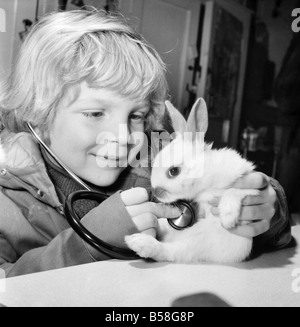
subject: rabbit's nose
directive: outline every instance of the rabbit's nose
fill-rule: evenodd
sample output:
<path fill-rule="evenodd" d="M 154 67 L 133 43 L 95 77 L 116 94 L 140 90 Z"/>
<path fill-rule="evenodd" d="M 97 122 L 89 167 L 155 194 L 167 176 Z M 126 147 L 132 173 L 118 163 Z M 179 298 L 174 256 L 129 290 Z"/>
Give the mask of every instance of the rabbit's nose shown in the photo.
<path fill-rule="evenodd" d="M 155 197 L 159 198 L 163 198 L 167 192 L 164 188 L 160 187 L 156 187 L 152 190 L 154 191 L 152 192 Z"/>

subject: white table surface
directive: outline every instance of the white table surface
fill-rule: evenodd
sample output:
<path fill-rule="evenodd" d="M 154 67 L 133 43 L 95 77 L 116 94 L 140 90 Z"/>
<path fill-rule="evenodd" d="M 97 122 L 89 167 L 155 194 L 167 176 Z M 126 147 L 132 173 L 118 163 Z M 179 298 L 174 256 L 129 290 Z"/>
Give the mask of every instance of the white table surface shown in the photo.
<path fill-rule="evenodd" d="M 113 260 L 83 265 L 5 279 L 5 291 L 0 291 L 0 303 L 6 306 L 87 306 L 116 307 L 168 307 L 172 306 L 173 301 L 182 296 L 205 292 L 212 293 L 220 297 L 232 306 L 268 307 L 272 306 L 279 307 L 300 307 L 300 226 L 294 226 L 292 232 L 298 246 L 270 253 L 266 253 L 250 261 L 233 265 L 203 264 L 192 265 L 186 264 L 160 263 L 146 262 L 142 260 L 130 261 Z M 299 273 L 296 277 L 291 274 Z M 295 292 L 295 285 L 298 287 Z"/>

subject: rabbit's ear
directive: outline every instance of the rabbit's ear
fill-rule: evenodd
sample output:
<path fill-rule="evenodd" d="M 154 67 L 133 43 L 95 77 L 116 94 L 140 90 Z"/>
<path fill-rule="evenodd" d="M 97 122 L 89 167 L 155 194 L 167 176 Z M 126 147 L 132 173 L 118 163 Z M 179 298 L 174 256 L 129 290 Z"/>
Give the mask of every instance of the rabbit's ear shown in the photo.
<path fill-rule="evenodd" d="M 187 121 L 187 131 L 194 132 L 200 132 L 205 134 L 207 132 L 208 126 L 208 113 L 206 103 L 204 99 L 202 98 L 198 98 L 192 108 Z"/>
<path fill-rule="evenodd" d="M 175 132 L 178 132 L 182 134 L 186 131 L 187 122 L 186 121 L 182 114 L 180 113 L 178 109 L 177 109 L 172 105 L 170 101 L 165 101 L 165 103 L 168 113 L 170 117 L 171 122 Z"/>

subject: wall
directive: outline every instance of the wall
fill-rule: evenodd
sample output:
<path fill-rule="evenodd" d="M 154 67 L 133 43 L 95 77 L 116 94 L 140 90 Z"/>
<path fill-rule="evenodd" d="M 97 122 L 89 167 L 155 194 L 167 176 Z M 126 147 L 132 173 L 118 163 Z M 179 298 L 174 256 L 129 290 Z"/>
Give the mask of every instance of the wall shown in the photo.
<path fill-rule="evenodd" d="M 4 9 L 6 16 L 6 32 L 0 32 L 0 79 L 4 76 L 9 72 L 9 68 L 12 62 L 13 47 L 15 27 L 15 14 L 16 10 L 17 0 L 9 0 L 11 1 L 4 0 L 0 0 L 0 8 Z"/>
<path fill-rule="evenodd" d="M 291 15 L 293 9 L 297 7 L 299 0 L 282 1 L 281 6 L 277 8 L 277 16 L 274 18 L 274 12 L 276 1 L 258 0 L 255 23 L 253 27 L 252 36 L 249 52 L 248 65 L 246 80 L 245 95 L 244 100 L 251 105 L 244 107 L 245 115 L 252 119 L 255 112 L 259 114 L 258 110 L 254 111 L 251 107 L 255 103 L 265 104 L 272 107 L 278 107 L 274 100 L 273 83 L 281 67 L 283 59 L 293 36 L 291 25 L 294 18 Z M 266 115 L 260 110 L 261 119 Z M 273 119 L 276 119 L 275 111 L 273 109 L 274 115 Z"/>
<path fill-rule="evenodd" d="M 105 0 L 83 0 L 84 4 L 87 6 L 93 6 L 100 9 L 104 7 L 105 6 L 107 1 Z M 71 3 L 71 0 L 68 0 L 67 6 L 66 10 L 76 10 L 80 8 Z"/>
<path fill-rule="evenodd" d="M 293 0 L 283 1 L 279 9 L 279 16 L 275 18 L 271 16 L 275 5 L 275 1 L 270 1 L 260 0 L 261 4 L 261 18 L 265 23 L 268 29 L 269 33 L 269 59 L 276 64 L 276 73 L 278 73 L 285 53 L 293 35 L 291 28 L 291 24 L 293 19 L 291 15 L 292 10 L 297 7 L 298 0 Z"/>
<path fill-rule="evenodd" d="M 13 48 L 13 53 L 12 60 L 14 60 L 19 50 L 22 43 L 20 38 L 19 33 L 25 30 L 24 24 L 23 21 L 25 19 L 29 19 L 33 24 L 35 21 L 36 17 L 37 1 L 35 0 L 17 0 L 16 16 L 14 17 L 15 21 L 14 41 Z"/>
<path fill-rule="evenodd" d="M 4 9 L 6 13 L 6 33 L 0 33 L 0 78 L 2 78 L 9 74 L 13 63 L 21 44 L 19 33 L 25 30 L 23 19 L 30 19 L 34 24 L 36 16 L 37 0 L 0 0 L 0 8 Z M 45 0 L 40 0 L 40 13 L 42 14 L 46 9 L 53 8 L 53 4 L 55 4 L 55 1 Z"/>
<path fill-rule="evenodd" d="M 235 2 L 246 6 L 248 2 L 257 7 L 257 18 L 265 23 L 267 28 L 269 32 L 269 59 L 275 63 L 276 67 L 276 74 L 280 68 L 285 52 L 291 40 L 293 33 L 291 29 L 292 20 L 291 13 L 293 9 L 300 6 L 300 0 L 282 0 L 280 5 L 278 8 L 278 16 L 273 18 L 273 11 L 276 6 L 276 0 L 256 0 L 257 2 L 255 5 L 255 1 L 243 0 L 225 0 L 229 2 Z"/>

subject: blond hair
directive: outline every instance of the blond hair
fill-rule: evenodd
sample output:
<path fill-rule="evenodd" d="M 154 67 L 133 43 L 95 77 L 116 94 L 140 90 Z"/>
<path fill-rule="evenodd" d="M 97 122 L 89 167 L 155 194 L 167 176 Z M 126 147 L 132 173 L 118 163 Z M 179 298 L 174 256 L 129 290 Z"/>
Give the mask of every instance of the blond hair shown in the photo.
<path fill-rule="evenodd" d="M 155 129 L 157 124 L 161 121 L 164 113 L 164 101 L 167 95 L 167 84 L 165 74 L 165 65 L 157 52 L 132 28 L 122 16 L 108 14 L 93 8 L 93 10 L 77 10 L 65 12 L 57 12 L 46 15 L 35 24 L 22 45 L 16 63 L 15 68 L 5 86 L 0 99 L 1 119 L 4 126 L 11 131 L 18 132 L 26 130 L 26 122 L 30 122 L 34 126 L 38 126 L 41 131 L 48 131 L 61 101 L 71 96 L 76 96 L 79 85 L 85 80 L 90 87 L 107 88 L 117 92 L 122 96 L 130 97 L 136 99 L 149 99 L 151 107 L 148 124 L 145 129 Z"/>

